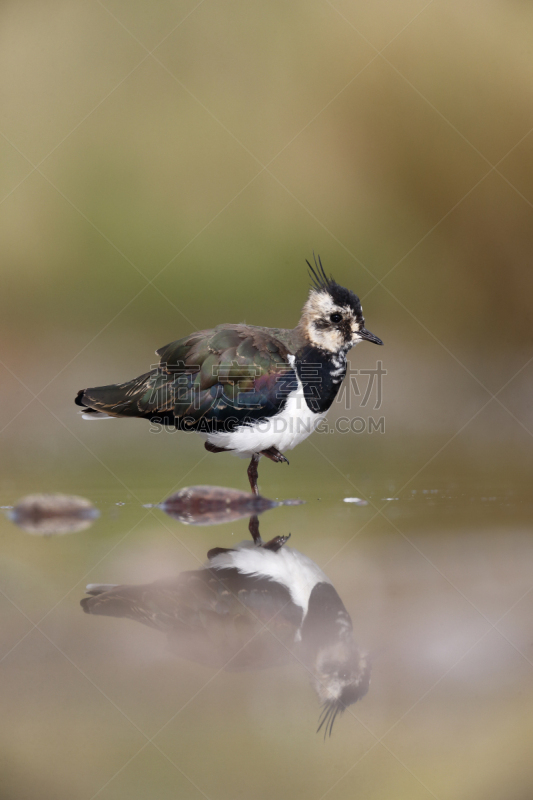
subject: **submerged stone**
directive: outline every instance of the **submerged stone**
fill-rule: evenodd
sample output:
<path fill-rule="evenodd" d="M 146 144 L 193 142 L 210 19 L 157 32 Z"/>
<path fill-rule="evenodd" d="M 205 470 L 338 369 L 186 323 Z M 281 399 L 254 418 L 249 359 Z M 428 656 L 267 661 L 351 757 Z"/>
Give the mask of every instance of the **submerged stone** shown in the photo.
<path fill-rule="evenodd" d="M 99 515 L 98 511 L 89 500 L 83 497 L 60 494 L 37 494 L 27 496 L 21 499 L 8 514 L 11 521 L 29 533 L 39 535 L 65 534 L 77 532 L 87 529 Z"/>
<path fill-rule="evenodd" d="M 185 487 L 165 500 L 159 507 L 170 516 L 185 524 L 198 525 L 216 525 L 263 513 L 265 511 L 286 504 L 294 504 L 299 501 L 277 501 L 235 489 L 217 486 L 199 485 L 200 486 Z"/>

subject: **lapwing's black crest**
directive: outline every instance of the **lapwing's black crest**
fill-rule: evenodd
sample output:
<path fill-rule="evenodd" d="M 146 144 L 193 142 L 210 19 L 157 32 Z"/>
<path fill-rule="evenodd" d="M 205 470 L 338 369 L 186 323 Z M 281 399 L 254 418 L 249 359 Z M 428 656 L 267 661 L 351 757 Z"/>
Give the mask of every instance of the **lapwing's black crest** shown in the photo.
<path fill-rule="evenodd" d="M 332 276 L 328 277 L 325 272 L 321 260 L 320 255 L 318 255 L 318 262 L 317 257 L 313 252 L 313 257 L 315 266 L 314 268 L 308 260 L 305 260 L 309 268 L 309 272 L 312 284 L 317 291 L 326 290 L 324 291 L 329 291 L 331 285 L 335 283 Z"/>
<path fill-rule="evenodd" d="M 362 698 L 368 691 L 370 683 L 370 676 L 371 670 L 370 663 L 367 656 L 365 658 L 365 666 L 349 685 L 345 686 L 339 699 L 327 701 L 323 703 L 321 713 L 319 719 L 319 724 L 316 732 L 319 733 L 322 728 L 324 729 L 324 740 L 327 736 L 331 736 L 334 723 L 338 715 L 343 713 L 350 705 L 352 705 Z"/>
<path fill-rule="evenodd" d="M 359 297 L 350 290 L 340 285 L 334 280 L 332 274 L 328 277 L 325 272 L 319 254 L 317 258 L 313 252 L 314 268 L 308 260 L 305 260 L 309 268 L 309 273 L 313 289 L 317 291 L 324 291 L 328 293 L 336 304 L 341 307 L 351 307 L 358 322 L 363 322 L 363 315 L 361 303 Z"/>

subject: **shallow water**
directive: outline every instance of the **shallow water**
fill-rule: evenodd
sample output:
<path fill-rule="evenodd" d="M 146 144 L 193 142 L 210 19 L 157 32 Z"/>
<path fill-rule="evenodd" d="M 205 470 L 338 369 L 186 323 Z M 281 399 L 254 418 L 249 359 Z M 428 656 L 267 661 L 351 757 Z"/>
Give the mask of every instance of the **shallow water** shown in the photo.
<path fill-rule="evenodd" d="M 294 664 L 253 672 L 229 673 L 179 659 L 169 652 L 163 634 L 129 620 L 86 616 L 78 604 L 88 583 L 144 583 L 200 567 L 212 546 L 230 547 L 248 536 L 246 519 L 211 527 L 186 526 L 150 505 L 167 496 L 168 475 L 155 472 L 140 490 L 138 476 L 124 470 L 120 479 L 134 491 L 110 489 L 103 472 L 75 489 L 96 504 L 100 515 L 87 531 L 44 538 L 26 533 L 1 516 L 3 749 L 7 756 L 6 797 L 81 798 L 209 797 L 214 798 L 293 796 L 344 798 L 474 798 L 525 797 L 531 782 L 529 743 L 533 705 L 531 610 L 533 547 L 530 494 L 508 475 L 498 481 L 458 479 L 460 468 L 434 467 L 405 487 L 366 476 L 363 492 L 331 466 L 312 471 L 303 456 L 289 467 L 261 464 L 260 481 L 265 495 L 274 498 L 302 497 L 305 505 L 276 507 L 260 517 L 263 539 L 291 532 L 290 545 L 314 560 L 329 576 L 352 617 L 355 639 L 373 660 L 370 692 L 337 719 L 331 739 L 315 734 L 320 708 L 306 672 Z M 244 461 L 205 462 L 184 485 L 210 482 L 245 487 Z M 5 506 L 36 488 L 13 481 Z M 65 473 L 48 477 L 60 489 L 76 483 Z M 346 497 L 365 497 L 368 506 L 342 502 Z"/>

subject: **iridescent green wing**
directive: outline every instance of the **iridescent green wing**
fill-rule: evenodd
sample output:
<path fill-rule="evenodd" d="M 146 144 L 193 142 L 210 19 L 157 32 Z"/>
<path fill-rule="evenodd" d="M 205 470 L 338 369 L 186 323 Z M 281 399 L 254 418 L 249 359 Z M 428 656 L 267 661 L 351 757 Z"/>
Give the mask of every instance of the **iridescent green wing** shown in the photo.
<path fill-rule="evenodd" d="M 245 420 L 252 421 L 270 416 L 278 412 L 285 402 L 288 393 L 296 388 L 296 376 L 288 360 L 288 351 L 285 345 L 262 329 L 241 325 L 225 325 L 208 331 L 202 331 L 167 345 L 156 352 L 160 357 L 160 368 L 152 373 L 150 382 L 139 401 L 139 410 L 143 415 L 170 414 L 184 421 L 184 427 L 194 429 L 203 418 L 215 426 L 231 418 L 240 423 Z"/>

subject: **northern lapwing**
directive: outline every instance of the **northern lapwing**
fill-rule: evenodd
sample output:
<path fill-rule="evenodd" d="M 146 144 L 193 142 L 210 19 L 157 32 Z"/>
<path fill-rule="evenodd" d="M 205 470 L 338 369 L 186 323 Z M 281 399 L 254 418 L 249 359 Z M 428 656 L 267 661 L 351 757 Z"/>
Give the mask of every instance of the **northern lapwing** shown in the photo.
<path fill-rule="evenodd" d="M 136 417 L 202 434 L 207 450 L 214 453 L 226 451 L 250 459 L 248 475 L 252 491 L 257 494 L 257 464 L 262 455 L 276 462 L 288 462 L 283 452 L 293 448 L 310 435 L 325 416 L 338 392 L 346 372 L 348 351 L 362 340 L 381 345 L 382 341 L 366 329 L 359 297 L 326 275 L 319 256 L 313 266 L 308 262 L 312 285 L 298 325 L 293 329 L 256 327 L 245 324 L 222 324 L 212 329 L 199 331 L 167 345 L 156 351 L 161 360 L 158 367 L 128 382 L 81 390 L 74 401 L 83 408 L 83 418 L 88 420 L 118 417 Z"/>
<path fill-rule="evenodd" d="M 208 561 L 204 568 L 182 573 L 177 577 L 142 585 L 89 584 L 86 589 L 89 596 L 82 599 L 81 604 L 86 613 L 131 619 L 166 633 L 171 653 L 187 660 L 227 671 L 257 670 L 297 661 L 307 670 L 322 706 L 318 729 L 330 734 L 337 715 L 359 699 L 367 692 L 370 680 L 370 658 L 355 644 L 351 619 L 332 583 L 315 563 L 297 550 L 284 546 L 288 537 L 279 536 L 262 546 L 246 541 L 231 549 L 215 548 L 208 553 Z"/>

